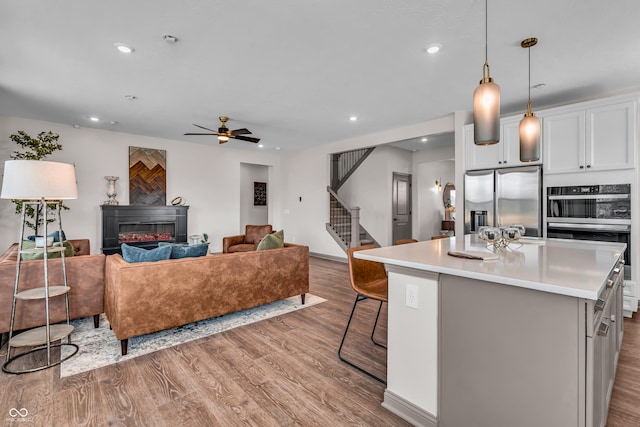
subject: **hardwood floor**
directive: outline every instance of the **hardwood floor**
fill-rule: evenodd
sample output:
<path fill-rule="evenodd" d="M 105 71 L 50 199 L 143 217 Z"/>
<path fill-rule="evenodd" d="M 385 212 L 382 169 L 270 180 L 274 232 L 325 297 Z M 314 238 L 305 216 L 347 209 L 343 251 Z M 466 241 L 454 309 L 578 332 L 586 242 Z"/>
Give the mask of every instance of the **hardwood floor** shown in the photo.
<path fill-rule="evenodd" d="M 109 425 L 132 426 L 285 426 L 290 425 L 323 426 L 359 425 L 366 426 L 409 426 L 406 422 L 380 406 L 385 386 L 339 361 L 337 351 L 355 295 L 349 285 L 347 264 L 312 257 L 310 265 L 311 293 L 324 297 L 327 302 L 308 308 L 96 370 L 63 379 L 59 379 L 59 367 L 24 375 L 0 374 L 0 426 L 23 420 L 19 425 L 50 426 L 96 426 Z M 370 344 L 369 335 L 378 308 L 374 301 L 364 301 L 358 305 L 358 317 L 352 324 L 344 352 L 359 362 L 371 367 L 376 374 L 385 376 L 386 351 Z M 11 408 L 28 409 L 28 417 L 20 420 L 10 415 Z M 376 338 L 385 341 L 386 309 Z"/>
<path fill-rule="evenodd" d="M 311 293 L 327 298 L 327 302 L 282 316 L 239 328 L 96 370 L 63 379 L 59 379 L 59 367 L 24 375 L 0 374 L 0 425 L 61 426 L 237 426 L 241 425 L 268 426 L 302 425 L 307 426 L 409 426 L 406 422 L 380 406 L 385 386 L 339 361 L 337 351 L 354 298 L 349 282 L 346 264 L 311 257 Z M 625 333 L 607 427 L 640 426 L 640 319 L 625 319 Z M 345 346 L 346 355 L 384 377 L 386 358 L 384 350 L 370 344 L 369 336 L 378 306 L 372 300 L 361 302 Z M 381 327 L 376 337 L 384 341 L 386 312 L 383 308 Z M 12 408 L 29 410 L 27 417 L 21 418 Z"/>

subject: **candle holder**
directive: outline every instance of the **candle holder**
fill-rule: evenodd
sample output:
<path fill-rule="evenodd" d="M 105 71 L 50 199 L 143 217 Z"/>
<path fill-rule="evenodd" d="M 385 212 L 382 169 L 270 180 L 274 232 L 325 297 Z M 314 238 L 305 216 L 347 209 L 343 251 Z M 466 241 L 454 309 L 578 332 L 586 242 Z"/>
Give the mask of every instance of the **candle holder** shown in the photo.
<path fill-rule="evenodd" d="M 479 228 L 478 233 L 479 238 L 487 242 L 487 247 L 492 246 L 497 250 L 501 251 L 510 246 L 510 244 L 517 243 L 519 248 L 522 244 L 519 241 L 521 237 L 525 235 L 526 230 L 524 226 L 519 224 L 515 224 L 507 227 L 496 227 L 484 226 Z M 510 249 L 514 249 L 512 246 Z"/>

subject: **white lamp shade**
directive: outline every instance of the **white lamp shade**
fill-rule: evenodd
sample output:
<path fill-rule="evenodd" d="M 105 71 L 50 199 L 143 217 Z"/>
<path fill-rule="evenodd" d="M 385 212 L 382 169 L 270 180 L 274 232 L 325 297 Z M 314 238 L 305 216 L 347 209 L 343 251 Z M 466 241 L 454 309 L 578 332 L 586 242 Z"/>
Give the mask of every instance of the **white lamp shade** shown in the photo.
<path fill-rule="evenodd" d="M 482 81 L 479 86 L 475 89 L 473 98 L 474 136 L 474 143 L 477 145 L 488 145 L 498 143 L 500 138 L 500 87 L 490 79 L 486 79 L 489 81 Z"/>
<path fill-rule="evenodd" d="M 541 128 L 540 125 L 540 120 L 532 113 L 527 113 L 521 121 L 519 125 L 520 147 L 520 161 L 525 162 L 529 162 L 538 161 L 540 158 L 540 145 L 539 141 Z"/>
<path fill-rule="evenodd" d="M 5 167 L 0 198 L 5 199 L 28 200 L 37 200 L 41 199 L 50 200 L 77 199 L 77 187 L 74 164 L 34 160 L 10 160 L 5 162 Z"/>

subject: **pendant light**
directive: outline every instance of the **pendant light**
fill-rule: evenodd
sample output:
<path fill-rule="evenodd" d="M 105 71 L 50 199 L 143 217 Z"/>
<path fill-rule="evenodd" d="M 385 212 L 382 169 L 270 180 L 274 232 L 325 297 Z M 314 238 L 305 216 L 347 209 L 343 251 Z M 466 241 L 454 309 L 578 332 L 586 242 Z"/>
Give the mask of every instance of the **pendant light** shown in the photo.
<path fill-rule="evenodd" d="M 488 17 L 488 9 L 487 0 L 485 0 L 485 62 L 483 68 L 483 78 L 480 82 L 479 86 L 475 89 L 473 98 L 474 136 L 474 143 L 477 145 L 489 145 L 498 143 L 500 136 L 500 89 L 490 76 L 490 68 L 488 62 Z"/>
<path fill-rule="evenodd" d="M 535 46 L 538 40 L 537 38 L 527 38 L 521 42 L 521 47 L 528 49 L 529 59 L 528 94 L 528 102 L 527 111 L 524 116 L 519 125 L 520 149 L 520 162 L 531 162 L 540 160 L 540 121 L 532 111 L 530 91 L 531 85 L 531 68 L 530 47 Z"/>

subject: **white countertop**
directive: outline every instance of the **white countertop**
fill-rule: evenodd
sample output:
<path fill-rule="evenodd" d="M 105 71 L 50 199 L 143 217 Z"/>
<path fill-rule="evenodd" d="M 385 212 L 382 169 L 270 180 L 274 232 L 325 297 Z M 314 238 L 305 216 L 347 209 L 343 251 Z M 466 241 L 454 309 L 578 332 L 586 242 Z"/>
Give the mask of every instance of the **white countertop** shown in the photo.
<path fill-rule="evenodd" d="M 516 242 L 500 252 L 497 260 L 475 260 L 456 258 L 446 252 L 461 250 L 490 252 L 485 243 L 474 235 L 466 235 L 462 237 L 432 240 L 409 244 L 372 249 L 356 252 L 354 257 L 383 263 L 390 265 L 453 275 L 586 299 L 596 300 L 604 287 L 608 276 L 626 245 L 621 243 L 578 241 L 555 239 L 533 239 L 520 245 Z M 534 240 L 543 240 L 544 244 L 540 244 Z"/>

